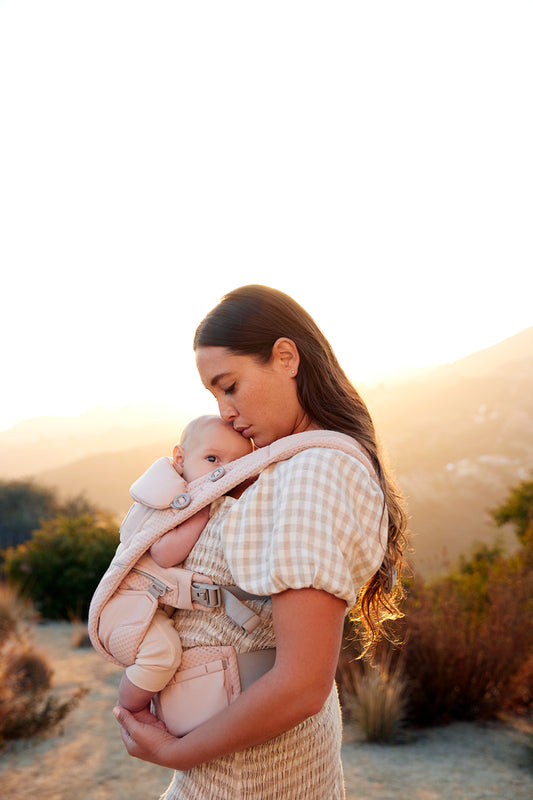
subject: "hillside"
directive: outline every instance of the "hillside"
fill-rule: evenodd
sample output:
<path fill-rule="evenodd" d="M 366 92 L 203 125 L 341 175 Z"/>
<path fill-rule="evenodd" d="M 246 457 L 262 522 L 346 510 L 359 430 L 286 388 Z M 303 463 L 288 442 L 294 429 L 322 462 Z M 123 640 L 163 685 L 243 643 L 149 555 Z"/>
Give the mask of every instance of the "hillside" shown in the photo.
<path fill-rule="evenodd" d="M 0 477 L 13 479 L 46 473 L 55 474 L 55 470 L 60 469 L 57 478 L 61 482 L 62 468 L 97 455 L 125 452 L 162 441 L 169 443 L 177 441 L 184 423 L 173 408 L 162 406 L 142 406 L 130 405 L 113 408 L 100 407 L 91 409 L 80 415 L 71 417 L 42 417 L 22 420 L 8 430 L 0 431 Z M 82 467 L 78 474 L 84 478 L 92 474 L 92 465 L 87 471 Z M 96 462 L 92 459 L 91 464 L 96 466 Z"/>
<path fill-rule="evenodd" d="M 502 502 L 510 488 L 533 472 L 533 327 L 507 340 L 454 363 L 427 370 L 402 382 L 384 383 L 361 390 L 372 413 L 398 483 L 407 498 L 414 550 L 411 560 L 417 569 L 431 575 L 470 549 L 472 541 L 493 542 L 498 534 L 510 547 L 515 543 L 511 532 L 496 532 L 487 511 Z M 0 434 L 0 476 L 6 478 L 33 475 L 38 482 L 58 487 L 63 494 L 71 495 L 83 492 L 102 507 L 123 515 L 130 502 L 128 487 L 154 459 L 169 452 L 181 428 L 170 412 L 140 410 L 132 406 L 125 409 L 95 409 L 78 418 L 27 420 Z M 28 453 L 32 455 L 29 469 Z"/>
<path fill-rule="evenodd" d="M 170 455 L 172 450 L 167 439 L 123 451 L 92 455 L 65 466 L 41 472 L 36 478 L 38 483 L 59 488 L 62 497 L 74 496 L 83 492 L 103 509 L 112 511 L 121 517 L 125 514 L 132 501 L 128 491 L 135 479 L 146 470 L 149 465 L 162 455 Z"/>
<path fill-rule="evenodd" d="M 515 544 L 511 532 L 496 531 L 487 512 L 501 503 L 510 488 L 533 473 L 533 327 L 499 344 L 456 362 L 433 369 L 406 383 L 373 387 L 364 394 L 387 450 L 398 482 L 407 496 L 415 551 L 414 563 L 427 572 L 433 572 L 469 549 L 472 540 L 493 542 L 497 534 L 510 545 Z"/>

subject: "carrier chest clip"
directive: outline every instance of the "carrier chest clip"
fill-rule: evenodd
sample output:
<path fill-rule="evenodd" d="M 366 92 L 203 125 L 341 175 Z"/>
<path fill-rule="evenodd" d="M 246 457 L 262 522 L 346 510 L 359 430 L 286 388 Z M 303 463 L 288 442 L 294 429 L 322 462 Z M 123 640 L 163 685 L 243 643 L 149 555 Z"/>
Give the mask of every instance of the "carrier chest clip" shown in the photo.
<path fill-rule="evenodd" d="M 191 600 L 194 604 L 195 602 L 207 607 L 212 608 L 218 607 L 222 605 L 222 598 L 220 588 L 218 585 L 196 582 L 191 582 Z"/>

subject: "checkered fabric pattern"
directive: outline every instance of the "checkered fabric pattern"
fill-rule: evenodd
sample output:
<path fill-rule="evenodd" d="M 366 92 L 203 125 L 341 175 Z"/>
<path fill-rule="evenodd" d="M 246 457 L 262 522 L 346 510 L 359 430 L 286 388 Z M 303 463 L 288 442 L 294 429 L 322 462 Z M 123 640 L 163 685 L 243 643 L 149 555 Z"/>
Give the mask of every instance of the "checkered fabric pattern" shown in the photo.
<path fill-rule="evenodd" d="M 292 589 L 311 587 L 324 590 L 346 601 L 348 607 L 354 605 L 359 590 L 372 576 L 382 563 L 387 542 L 388 520 L 381 488 L 361 463 L 350 456 L 337 450 L 310 449 L 266 469 L 257 483 L 252 486 L 226 516 L 221 536 L 225 557 L 237 585 L 255 594 L 266 595 Z"/>
<path fill-rule="evenodd" d="M 383 511 L 383 496 L 369 468 L 355 457 L 327 448 L 312 448 L 267 468 L 238 500 L 227 496 L 212 503 L 210 520 L 183 566 L 203 572 L 222 585 L 235 584 L 254 593 L 268 595 L 288 588 L 317 587 L 343 598 L 349 607 L 354 603 L 358 590 L 378 568 L 384 555 L 387 531 L 387 515 Z M 345 797 L 340 753 L 341 717 L 335 686 L 322 710 L 296 727 L 256 747 L 224 756 L 185 772 L 177 772 L 162 800 L 312 800 L 341 800 Z M 197 610 L 176 612 L 175 621 L 184 649 L 221 644 L 234 646 L 239 653 L 275 646 L 271 601 L 250 601 L 262 622 L 250 635 L 238 627 L 219 609 L 209 615 Z"/>

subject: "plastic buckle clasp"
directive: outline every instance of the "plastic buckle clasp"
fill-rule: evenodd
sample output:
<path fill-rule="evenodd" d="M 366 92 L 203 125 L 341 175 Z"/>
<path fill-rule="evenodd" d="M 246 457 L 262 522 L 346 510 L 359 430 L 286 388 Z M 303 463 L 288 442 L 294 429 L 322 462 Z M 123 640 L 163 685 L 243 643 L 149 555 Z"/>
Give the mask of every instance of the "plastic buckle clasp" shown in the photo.
<path fill-rule="evenodd" d="M 225 475 L 226 471 L 224 467 L 223 466 L 219 466 L 219 467 L 212 471 L 209 475 L 209 480 L 213 481 L 214 482 L 218 480 Z"/>
<path fill-rule="evenodd" d="M 172 500 L 171 505 L 174 508 L 179 510 L 187 508 L 191 502 L 191 498 L 190 494 L 185 492 L 178 495 Z"/>
<path fill-rule="evenodd" d="M 219 586 L 212 584 L 193 582 L 191 584 L 191 601 L 212 608 L 222 606 L 222 598 L 220 588 Z"/>

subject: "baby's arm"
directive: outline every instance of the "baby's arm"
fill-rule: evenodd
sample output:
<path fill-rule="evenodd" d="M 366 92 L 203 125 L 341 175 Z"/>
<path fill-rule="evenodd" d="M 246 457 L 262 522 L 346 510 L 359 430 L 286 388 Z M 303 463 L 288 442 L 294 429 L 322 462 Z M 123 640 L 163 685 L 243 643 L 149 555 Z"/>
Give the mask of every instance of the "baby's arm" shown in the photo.
<path fill-rule="evenodd" d="M 198 539 L 209 518 L 209 506 L 206 506 L 175 528 L 166 533 L 150 547 L 150 554 L 156 563 L 161 567 L 172 567 L 183 562 Z"/>

